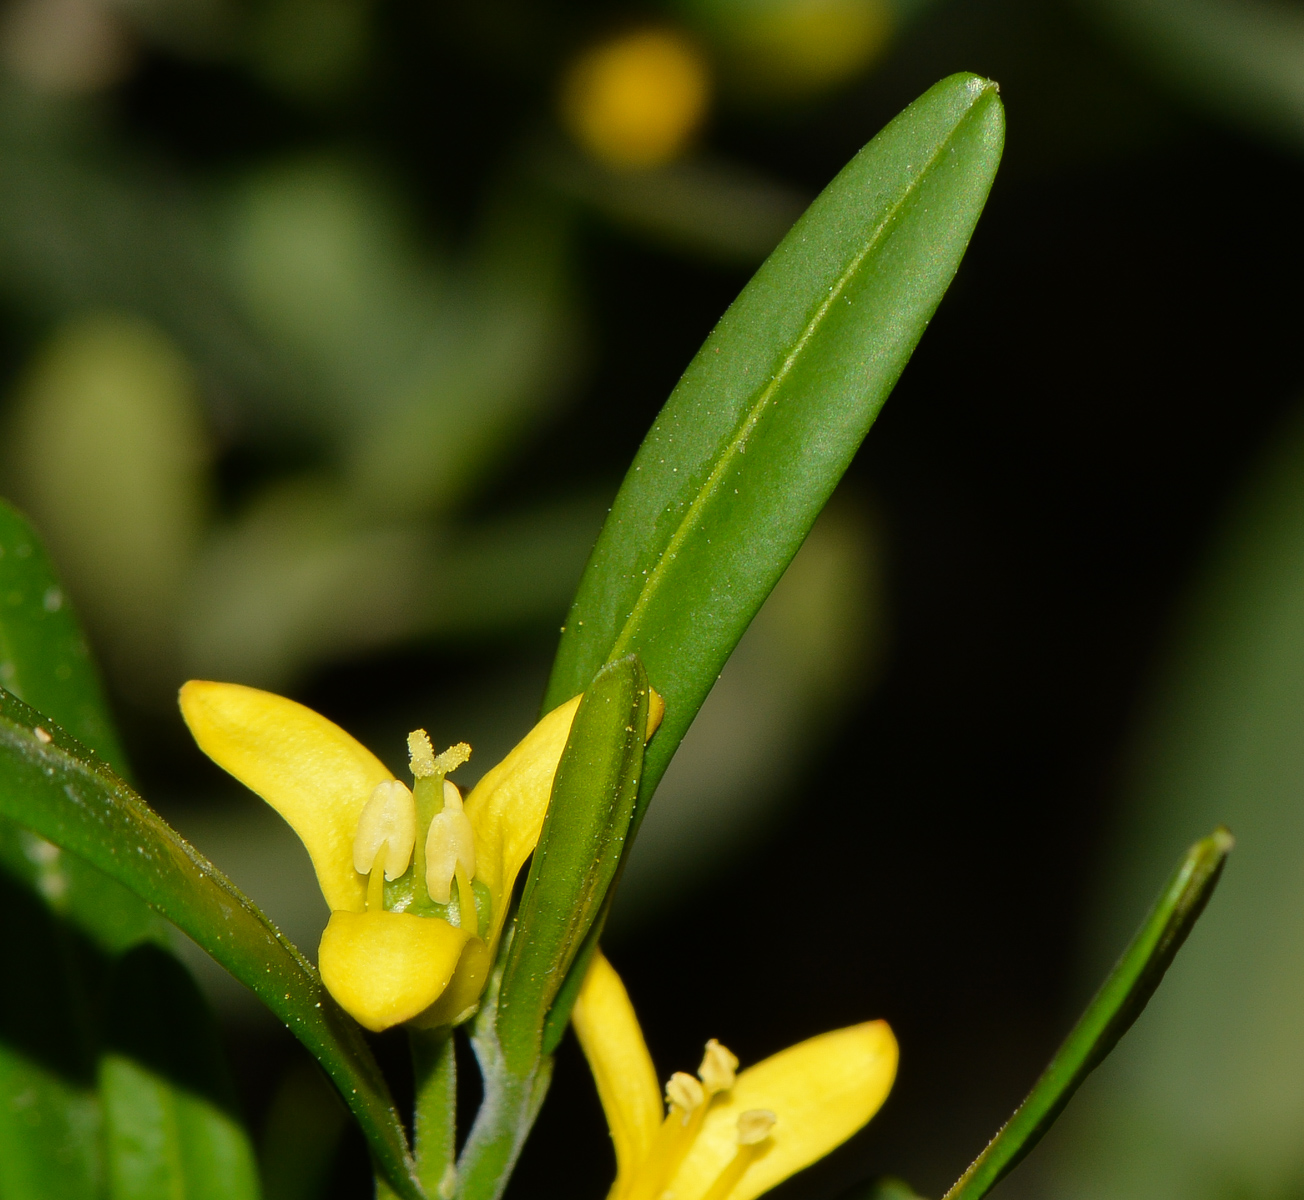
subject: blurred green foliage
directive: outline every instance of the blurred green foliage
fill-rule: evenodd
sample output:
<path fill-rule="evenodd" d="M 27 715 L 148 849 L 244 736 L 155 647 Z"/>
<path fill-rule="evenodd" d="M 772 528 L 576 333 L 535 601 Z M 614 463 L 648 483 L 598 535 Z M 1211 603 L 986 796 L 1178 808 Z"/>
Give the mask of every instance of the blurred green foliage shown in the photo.
<path fill-rule="evenodd" d="M 1196 1200 L 1269 1199 L 1297 1196 L 1304 1173 L 1304 872 L 1304 446 L 1304 426 L 1297 414 L 1274 441 L 1272 451 L 1227 519 L 1170 655 L 1136 749 L 1115 849 L 1105 867 L 1091 946 L 1097 968 L 1104 950 L 1142 911 L 1145 884 L 1165 850 L 1218 814 L 1236 833 L 1238 848 L 1219 896 L 1148 1012 L 1048 1140 L 1055 1150 L 1043 1170 L 1057 1195 Z"/>

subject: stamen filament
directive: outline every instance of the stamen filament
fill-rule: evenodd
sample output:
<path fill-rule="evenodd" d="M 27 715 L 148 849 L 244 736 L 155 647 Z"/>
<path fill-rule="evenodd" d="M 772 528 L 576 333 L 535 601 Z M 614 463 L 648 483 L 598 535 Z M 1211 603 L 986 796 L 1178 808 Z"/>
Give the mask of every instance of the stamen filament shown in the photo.
<path fill-rule="evenodd" d="M 469 930 L 473 936 L 478 936 L 478 916 L 470 879 L 460 860 L 455 868 L 455 877 L 457 885 L 461 928 Z"/>
<path fill-rule="evenodd" d="M 695 1079 L 685 1075 L 673 1077 L 666 1090 L 671 1099 L 668 1112 L 643 1163 L 634 1178 L 626 1200 L 658 1200 L 694 1142 L 704 1120 L 708 1105 L 708 1099 Z M 677 1103 L 673 1097 L 677 1094 L 692 1102 L 690 1107 Z M 692 1090 L 687 1084 L 696 1085 L 696 1095 L 692 1096 Z M 676 1089 L 677 1083 L 686 1085 Z"/>
<path fill-rule="evenodd" d="M 756 1109 L 743 1112 L 738 1119 L 738 1147 L 733 1157 L 720 1173 L 702 1200 L 726 1200 L 740 1181 L 749 1166 L 761 1153 L 770 1140 L 771 1132 L 776 1122 L 775 1114 L 768 1110 Z"/>
<path fill-rule="evenodd" d="M 751 1163 L 758 1157 L 764 1147 L 759 1144 L 754 1145 L 740 1145 L 730 1161 L 721 1172 L 705 1195 L 701 1200 L 725 1200 L 734 1189 Z"/>
<path fill-rule="evenodd" d="M 384 867 L 388 846 L 388 841 L 382 841 L 377 851 L 368 879 L 366 903 L 366 911 L 381 911 L 383 907 L 385 872 Z"/>

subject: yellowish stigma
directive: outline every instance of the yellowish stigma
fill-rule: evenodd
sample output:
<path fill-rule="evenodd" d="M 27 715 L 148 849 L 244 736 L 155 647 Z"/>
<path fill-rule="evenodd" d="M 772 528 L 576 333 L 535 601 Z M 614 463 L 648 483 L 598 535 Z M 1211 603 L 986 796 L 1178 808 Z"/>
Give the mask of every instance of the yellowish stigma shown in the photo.
<path fill-rule="evenodd" d="M 436 773 L 435 756 L 428 733 L 422 728 L 409 733 L 407 741 L 411 774 L 417 779 L 427 777 Z"/>

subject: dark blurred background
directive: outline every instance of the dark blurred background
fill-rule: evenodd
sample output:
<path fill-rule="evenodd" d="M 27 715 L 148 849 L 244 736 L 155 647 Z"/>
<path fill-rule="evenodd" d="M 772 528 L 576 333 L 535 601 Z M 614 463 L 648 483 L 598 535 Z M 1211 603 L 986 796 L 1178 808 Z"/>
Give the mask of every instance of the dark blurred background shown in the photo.
<path fill-rule="evenodd" d="M 91 626 L 145 795 L 312 953 L 326 912 L 295 838 L 191 747 L 172 702 L 179 681 L 201 675 L 280 689 L 320 709 L 395 763 L 410 727 L 475 746 L 468 784 L 530 725 L 569 597 L 625 465 L 698 344 L 803 206 L 887 120 L 939 78 L 963 68 L 998 79 L 1009 117 L 1006 160 L 961 272 L 839 493 L 736 654 L 655 801 L 606 945 L 640 1009 L 659 1072 L 691 1068 L 711 1035 L 749 1062 L 823 1029 L 883 1015 L 903 1043 L 897 1090 L 866 1133 L 777 1194 L 822 1199 L 869 1175 L 902 1175 L 927 1196 L 941 1193 L 1019 1101 L 1188 840 L 1226 819 L 1242 838 L 1221 896 L 1156 1005 L 1007 1191 L 1013 1196 L 1290 1199 L 1304 1190 L 1304 428 L 1302 424 L 1304 7 L 1219 0 L 681 0 L 652 5 L 376 0 L 10 0 L 0 19 L 0 313 L 4 490 L 33 515 Z M 250 1119 L 318 1172 L 266 1162 L 271 1200 L 368 1195 L 365 1158 L 286 1033 L 193 948 L 185 951 L 223 1018 Z M 606 1133 L 581 1058 L 571 1042 L 510 1197 L 601 1196 L 613 1171 Z M 406 1049 L 395 1034 L 378 1047 L 401 1080 Z"/>

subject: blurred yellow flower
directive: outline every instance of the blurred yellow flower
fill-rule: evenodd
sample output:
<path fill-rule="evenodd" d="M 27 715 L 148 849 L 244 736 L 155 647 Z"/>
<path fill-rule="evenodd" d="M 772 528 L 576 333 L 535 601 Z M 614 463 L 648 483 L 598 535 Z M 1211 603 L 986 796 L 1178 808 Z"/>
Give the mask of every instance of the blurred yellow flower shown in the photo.
<path fill-rule="evenodd" d="M 625 35 L 592 48 L 571 65 L 563 82 L 561 106 L 564 123 L 579 143 L 594 157 L 617 168 L 648 168 L 664 163 L 679 155 L 702 122 L 709 104 L 710 80 L 707 65 L 699 51 L 683 36 L 672 31 L 651 29 Z"/>
<path fill-rule="evenodd" d="M 677 1071 L 665 1087 L 665 1115 L 656 1073 L 635 1014 L 620 978 L 600 952 L 590 968 L 573 1012 L 573 1024 L 592 1071 L 616 1151 L 618 1173 L 607 1200 L 752 1200 L 827 1154 L 864 1126 L 881 1107 L 894 1081 L 898 1057 L 896 1040 L 886 1022 L 874 1021 L 827 1033 L 797 1044 L 739 1073 L 737 1059 L 715 1040 L 709 1041 L 697 1077 Z"/>
<path fill-rule="evenodd" d="M 886 0 L 747 0 L 746 4 L 726 2 L 714 13 L 713 28 L 728 62 L 730 82 L 743 95 L 780 101 L 812 96 L 854 78 L 878 57 L 889 40 L 893 24 L 891 10 Z"/>

